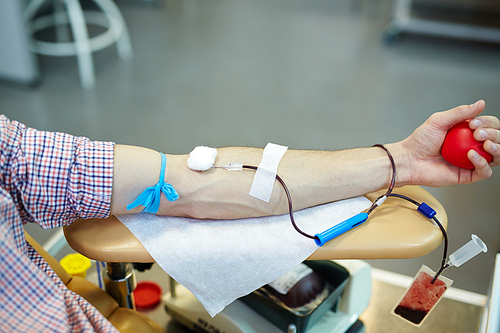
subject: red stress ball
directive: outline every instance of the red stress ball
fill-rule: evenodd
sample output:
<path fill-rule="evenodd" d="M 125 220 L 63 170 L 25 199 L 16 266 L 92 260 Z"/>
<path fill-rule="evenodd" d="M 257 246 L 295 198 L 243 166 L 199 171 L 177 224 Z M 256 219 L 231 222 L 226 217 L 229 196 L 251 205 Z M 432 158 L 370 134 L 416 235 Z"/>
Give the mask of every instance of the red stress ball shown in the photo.
<path fill-rule="evenodd" d="M 470 161 L 467 156 L 468 151 L 473 149 L 490 163 L 493 159 L 491 155 L 486 152 L 483 147 L 484 142 L 478 141 L 474 139 L 473 134 L 474 131 L 469 127 L 469 119 L 462 122 L 451 127 L 446 136 L 441 150 L 441 154 L 446 161 L 455 166 L 466 169 L 475 169 L 474 165 Z"/>

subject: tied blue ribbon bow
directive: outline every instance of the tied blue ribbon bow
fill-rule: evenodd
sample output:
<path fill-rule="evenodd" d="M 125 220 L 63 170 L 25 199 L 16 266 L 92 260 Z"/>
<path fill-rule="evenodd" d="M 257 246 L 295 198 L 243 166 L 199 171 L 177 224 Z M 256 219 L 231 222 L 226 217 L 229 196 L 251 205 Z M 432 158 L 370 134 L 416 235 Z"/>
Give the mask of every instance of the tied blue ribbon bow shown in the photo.
<path fill-rule="evenodd" d="M 144 190 L 135 201 L 126 206 L 128 211 L 141 205 L 145 207 L 142 212 L 150 213 L 154 214 L 158 212 L 160 205 L 161 192 L 163 192 L 169 201 L 173 201 L 178 200 L 179 196 L 177 192 L 172 185 L 164 182 L 166 166 L 166 156 L 161 152 L 161 169 L 159 181 L 155 186 L 149 187 Z"/>

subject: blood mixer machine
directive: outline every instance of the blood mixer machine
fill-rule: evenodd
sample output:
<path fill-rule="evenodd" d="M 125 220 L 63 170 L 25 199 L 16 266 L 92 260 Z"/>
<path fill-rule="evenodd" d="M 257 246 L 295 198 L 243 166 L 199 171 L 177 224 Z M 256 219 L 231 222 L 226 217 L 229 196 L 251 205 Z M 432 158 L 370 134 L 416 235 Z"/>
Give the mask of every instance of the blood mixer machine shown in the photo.
<path fill-rule="evenodd" d="M 365 262 L 357 260 L 325 261 L 306 261 L 281 278 L 233 302 L 213 318 L 207 313 L 201 304 L 187 289 L 171 280 L 171 291 L 163 296 L 163 301 L 166 310 L 174 320 L 191 330 L 196 332 L 239 333 L 277 333 L 281 332 L 292 333 L 328 333 L 355 332 L 364 325 L 357 319 L 367 307 L 371 296 L 371 267 Z"/>

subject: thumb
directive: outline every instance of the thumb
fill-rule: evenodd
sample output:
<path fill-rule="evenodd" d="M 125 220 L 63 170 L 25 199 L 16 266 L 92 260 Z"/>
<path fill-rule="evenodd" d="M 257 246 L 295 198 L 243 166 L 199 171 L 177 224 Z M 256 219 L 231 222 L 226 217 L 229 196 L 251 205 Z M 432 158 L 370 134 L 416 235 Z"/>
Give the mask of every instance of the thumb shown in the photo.
<path fill-rule="evenodd" d="M 465 120 L 473 118 L 479 115 L 483 111 L 485 107 L 485 102 L 482 100 L 480 100 L 475 103 L 471 105 L 462 105 L 442 113 L 441 125 L 444 126 L 450 127 Z"/>

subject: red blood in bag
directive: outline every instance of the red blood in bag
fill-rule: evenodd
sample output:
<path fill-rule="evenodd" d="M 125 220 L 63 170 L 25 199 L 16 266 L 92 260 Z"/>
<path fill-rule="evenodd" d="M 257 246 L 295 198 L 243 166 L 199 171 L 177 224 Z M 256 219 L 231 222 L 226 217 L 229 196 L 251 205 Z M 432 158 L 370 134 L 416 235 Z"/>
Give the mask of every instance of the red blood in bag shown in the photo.
<path fill-rule="evenodd" d="M 445 139 L 441 150 L 441 154 L 446 161 L 455 166 L 466 169 L 475 169 L 474 165 L 470 161 L 467 156 L 468 151 L 473 149 L 487 160 L 488 164 L 493 160 L 492 156 L 485 151 L 483 147 L 484 142 L 481 142 L 474 139 L 473 134 L 474 131 L 469 127 L 469 119 L 462 122 L 451 127 L 448 132 Z"/>
<path fill-rule="evenodd" d="M 285 295 L 281 294 L 269 285 L 263 286 L 266 290 L 280 300 L 286 305 L 291 308 L 295 308 L 303 306 L 311 302 L 316 299 L 323 289 L 324 289 L 326 282 L 320 275 L 313 271 L 309 274 L 297 282 Z"/>
<path fill-rule="evenodd" d="M 399 315 L 416 324 L 419 324 L 440 298 L 446 290 L 446 283 L 438 279 L 432 285 L 433 276 L 425 272 L 421 272 L 397 307 L 394 312 Z"/>

